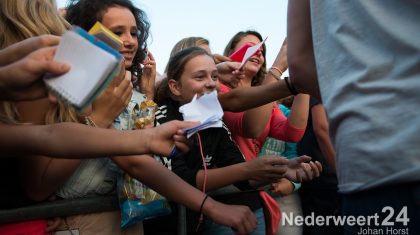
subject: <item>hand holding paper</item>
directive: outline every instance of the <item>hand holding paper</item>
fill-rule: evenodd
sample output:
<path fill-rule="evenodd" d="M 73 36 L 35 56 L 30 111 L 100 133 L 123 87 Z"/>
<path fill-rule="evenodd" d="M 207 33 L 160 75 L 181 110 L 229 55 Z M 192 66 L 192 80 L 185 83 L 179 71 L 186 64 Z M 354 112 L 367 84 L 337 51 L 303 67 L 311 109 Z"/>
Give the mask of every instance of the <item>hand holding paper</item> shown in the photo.
<path fill-rule="evenodd" d="M 183 115 L 185 121 L 194 121 L 202 123 L 197 126 L 191 128 L 185 129 L 188 138 L 197 132 L 204 129 L 212 127 L 222 127 L 222 122 L 221 120 L 223 116 L 223 110 L 221 106 L 217 97 L 217 91 L 213 91 L 198 98 L 196 94 L 191 102 L 180 107 L 179 110 Z"/>
<path fill-rule="evenodd" d="M 253 56 L 261 47 L 266 40 L 268 38 L 266 37 L 263 41 L 247 49 L 247 50 L 241 63 L 241 67 L 240 65 L 241 69 L 243 66 L 249 58 Z"/>
<path fill-rule="evenodd" d="M 252 56 L 258 52 L 267 39 L 267 36 L 263 41 L 253 46 L 252 46 L 245 44 L 244 47 L 245 48 L 247 48 L 245 53 L 243 55 L 241 51 L 243 48 L 238 49 L 238 50 L 233 53 L 230 57 L 233 60 L 239 62 L 241 62 L 240 69 L 244 66 L 244 65 Z M 240 57 L 242 57 L 242 60 L 240 60 Z"/>

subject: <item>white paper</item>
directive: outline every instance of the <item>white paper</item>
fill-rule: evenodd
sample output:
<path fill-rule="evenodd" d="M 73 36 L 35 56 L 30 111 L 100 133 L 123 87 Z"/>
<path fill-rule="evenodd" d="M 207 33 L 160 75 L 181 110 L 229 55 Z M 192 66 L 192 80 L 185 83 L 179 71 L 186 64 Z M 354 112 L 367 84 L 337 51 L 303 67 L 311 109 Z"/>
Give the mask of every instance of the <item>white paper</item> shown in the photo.
<path fill-rule="evenodd" d="M 221 106 L 217 97 L 217 90 L 206 94 L 198 98 L 196 94 L 191 102 L 180 107 L 179 110 L 183 115 L 185 121 L 189 121 L 200 122 L 200 125 L 190 128 L 184 129 L 187 133 L 188 138 L 197 132 L 204 129 L 212 127 L 222 127 L 223 110 Z"/>
<path fill-rule="evenodd" d="M 244 67 L 243 66 L 249 59 L 251 57 L 259 50 L 265 41 L 266 41 L 267 37 L 263 40 L 263 41 L 251 47 L 249 47 L 245 53 L 245 54 L 241 63 L 240 68 Z"/>

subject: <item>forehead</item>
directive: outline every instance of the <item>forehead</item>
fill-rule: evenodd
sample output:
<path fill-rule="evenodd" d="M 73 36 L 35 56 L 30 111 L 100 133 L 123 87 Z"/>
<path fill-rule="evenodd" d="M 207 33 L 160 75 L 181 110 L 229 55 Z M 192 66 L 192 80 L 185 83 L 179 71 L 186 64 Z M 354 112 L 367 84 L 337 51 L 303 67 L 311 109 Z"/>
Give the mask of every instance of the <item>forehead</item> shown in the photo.
<path fill-rule="evenodd" d="M 191 59 L 185 64 L 184 73 L 193 73 L 193 72 L 202 70 L 211 71 L 216 70 L 216 66 L 214 62 L 213 58 L 207 55 L 200 55 L 196 56 Z"/>
<path fill-rule="evenodd" d="M 235 47 L 235 49 L 236 49 L 240 47 L 246 43 L 250 43 L 254 44 L 254 45 L 259 43 L 261 42 L 259 38 L 253 35 L 247 35 L 241 39 L 237 44 Z"/>
<path fill-rule="evenodd" d="M 108 27 L 111 27 L 117 25 L 125 25 L 136 26 L 136 21 L 134 16 L 132 12 L 127 8 L 120 6 L 113 6 L 108 8 L 102 18 L 102 22 L 101 23 Z"/>

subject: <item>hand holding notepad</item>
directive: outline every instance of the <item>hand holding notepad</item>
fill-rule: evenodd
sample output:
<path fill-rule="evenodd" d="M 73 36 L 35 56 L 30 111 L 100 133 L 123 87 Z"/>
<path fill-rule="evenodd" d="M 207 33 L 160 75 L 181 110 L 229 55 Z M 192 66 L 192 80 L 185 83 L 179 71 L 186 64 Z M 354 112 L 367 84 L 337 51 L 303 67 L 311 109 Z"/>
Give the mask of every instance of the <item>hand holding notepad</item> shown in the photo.
<path fill-rule="evenodd" d="M 62 37 L 54 58 L 56 61 L 69 64 L 71 68 L 69 72 L 60 76 L 51 78 L 45 78 L 44 80 L 47 86 L 56 94 L 61 98 L 73 105 L 76 109 L 81 110 L 93 101 L 96 96 L 100 93 L 119 71 L 119 66 L 123 58 L 118 52 L 102 41 L 89 34 L 81 28 L 76 26 L 71 30 L 66 32 Z"/>

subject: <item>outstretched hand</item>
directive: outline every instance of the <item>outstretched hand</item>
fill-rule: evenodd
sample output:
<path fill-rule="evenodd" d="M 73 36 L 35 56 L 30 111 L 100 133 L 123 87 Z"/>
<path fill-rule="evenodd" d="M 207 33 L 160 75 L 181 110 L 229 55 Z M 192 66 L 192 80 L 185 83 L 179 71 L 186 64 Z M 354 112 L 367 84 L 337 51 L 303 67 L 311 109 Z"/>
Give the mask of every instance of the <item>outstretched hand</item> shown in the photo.
<path fill-rule="evenodd" d="M 247 179 L 255 180 L 265 185 L 266 184 L 276 182 L 280 179 L 283 178 L 285 173 L 286 173 L 289 162 L 288 159 L 273 155 L 271 156 L 266 156 L 259 158 L 254 159 L 246 162 L 246 170 L 248 175 Z"/>
<path fill-rule="evenodd" d="M 190 122 L 174 120 L 163 124 L 158 126 L 154 128 L 146 129 L 143 131 L 149 131 L 151 136 L 148 140 L 149 141 L 150 153 L 152 153 L 163 156 L 169 156 L 174 146 L 176 146 L 181 152 L 185 152 L 189 151 L 189 143 L 186 137 L 186 133 L 181 129 L 192 127 L 199 124 L 196 122 Z"/>
<path fill-rule="evenodd" d="M 240 80 L 244 78 L 244 70 L 240 68 L 240 63 L 231 61 L 228 61 L 217 64 L 217 69 L 219 74 L 219 78 L 220 82 L 230 87 L 237 87 Z"/>
<path fill-rule="evenodd" d="M 297 182 L 309 181 L 319 176 L 322 171 L 322 166 L 320 162 L 316 161 L 315 162 L 311 161 L 311 157 L 304 155 L 296 158 L 290 159 L 289 158 L 289 163 L 287 171 L 285 175 L 286 178 L 292 181 Z M 309 164 L 305 162 L 310 161 Z"/>

